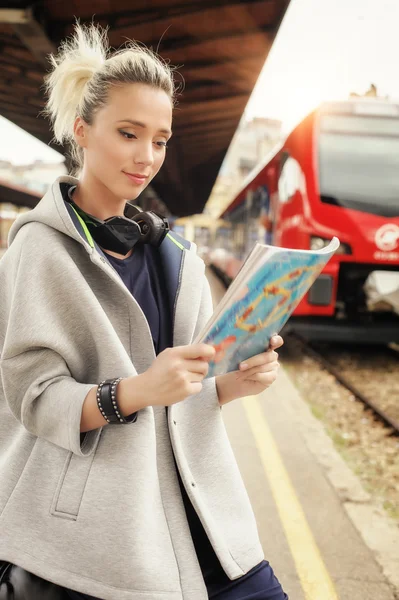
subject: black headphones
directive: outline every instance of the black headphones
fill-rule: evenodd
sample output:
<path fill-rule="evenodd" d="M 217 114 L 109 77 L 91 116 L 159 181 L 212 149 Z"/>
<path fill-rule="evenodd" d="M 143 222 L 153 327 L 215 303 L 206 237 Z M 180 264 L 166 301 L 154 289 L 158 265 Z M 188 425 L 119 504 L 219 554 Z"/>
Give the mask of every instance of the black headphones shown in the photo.
<path fill-rule="evenodd" d="M 4 561 L 0 561 L 0 591 L 3 584 L 5 584 L 7 592 L 7 596 L 9 592 L 13 595 L 14 589 L 10 581 L 10 576 L 13 565 L 14 567 L 13 563 L 11 563 Z"/>
<path fill-rule="evenodd" d="M 158 248 L 169 230 L 169 224 L 167 219 L 152 211 L 143 211 L 127 200 L 124 211 L 124 216 L 114 216 L 109 218 L 104 221 L 94 216 L 84 212 L 80 207 L 75 204 L 72 197 L 72 193 L 76 186 L 71 186 L 68 191 L 68 201 L 84 221 L 89 231 L 93 238 L 102 248 L 125 255 L 138 243 L 148 243 Z"/>

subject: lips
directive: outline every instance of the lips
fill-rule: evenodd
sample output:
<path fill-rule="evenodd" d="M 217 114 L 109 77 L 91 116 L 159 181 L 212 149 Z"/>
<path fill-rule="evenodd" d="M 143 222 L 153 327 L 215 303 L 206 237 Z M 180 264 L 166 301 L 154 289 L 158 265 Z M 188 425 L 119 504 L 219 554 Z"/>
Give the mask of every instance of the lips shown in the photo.
<path fill-rule="evenodd" d="M 133 174 L 125 172 L 124 172 L 127 177 L 134 183 L 140 185 L 144 184 L 148 177 L 147 175 L 139 174 Z"/>

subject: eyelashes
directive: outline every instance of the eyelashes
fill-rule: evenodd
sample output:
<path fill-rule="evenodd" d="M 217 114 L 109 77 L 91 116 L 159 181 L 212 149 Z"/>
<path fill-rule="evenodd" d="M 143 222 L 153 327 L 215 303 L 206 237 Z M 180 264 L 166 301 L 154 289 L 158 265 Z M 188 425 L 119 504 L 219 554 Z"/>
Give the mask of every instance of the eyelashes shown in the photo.
<path fill-rule="evenodd" d="M 129 133 L 122 130 L 119 130 L 119 133 L 126 139 L 130 139 L 128 140 L 134 139 L 138 139 L 136 135 L 134 134 Z M 167 142 L 163 141 L 157 141 L 159 142 L 154 142 L 156 146 L 157 146 L 160 148 L 168 148 Z"/>
<path fill-rule="evenodd" d="M 125 132 L 121 130 L 119 131 L 122 136 L 126 138 L 124 139 L 137 139 L 137 137 L 133 134 L 127 133 L 129 132 Z"/>

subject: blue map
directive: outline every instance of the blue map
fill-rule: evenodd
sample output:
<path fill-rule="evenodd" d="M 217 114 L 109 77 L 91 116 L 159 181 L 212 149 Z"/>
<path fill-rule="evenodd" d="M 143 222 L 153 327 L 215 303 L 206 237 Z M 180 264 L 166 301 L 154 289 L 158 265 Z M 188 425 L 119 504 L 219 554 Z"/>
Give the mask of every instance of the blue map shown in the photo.
<path fill-rule="evenodd" d="M 236 370 L 242 361 L 267 350 L 272 335 L 279 332 L 303 297 L 322 270 L 333 253 L 309 252 L 282 249 L 275 251 L 241 289 L 202 341 L 215 347 L 216 351 L 215 359 L 209 363 L 208 377 L 214 376 Z"/>

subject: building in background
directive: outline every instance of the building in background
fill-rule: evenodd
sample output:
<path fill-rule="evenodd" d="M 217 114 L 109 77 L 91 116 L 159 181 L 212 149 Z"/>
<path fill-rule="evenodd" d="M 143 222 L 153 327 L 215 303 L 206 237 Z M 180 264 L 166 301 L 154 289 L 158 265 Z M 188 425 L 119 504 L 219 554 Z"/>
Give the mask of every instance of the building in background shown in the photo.
<path fill-rule="evenodd" d="M 242 122 L 236 132 L 228 151 L 208 201 L 205 207 L 204 212 L 214 217 L 218 217 L 234 195 L 237 193 L 245 178 L 256 166 L 282 139 L 282 124 L 280 120 L 256 117 L 252 120 Z"/>
<path fill-rule="evenodd" d="M 62 175 L 66 175 L 67 171 L 64 163 L 48 163 L 42 160 L 38 159 L 32 163 L 24 165 L 16 165 L 8 161 L 0 160 L 0 179 L 16 185 L 18 185 L 43 195 L 56 178 Z"/>
<path fill-rule="evenodd" d="M 17 217 L 21 214 L 30 210 L 41 198 L 41 194 L 37 192 L 11 182 L 0 178 L 0 258 L 7 248 L 8 236 L 10 228 Z"/>
<path fill-rule="evenodd" d="M 231 224 L 226 221 L 220 219 L 216 219 L 209 215 L 203 213 L 177 219 L 173 223 L 173 230 L 186 239 L 196 244 L 198 248 L 198 253 L 202 258 L 206 259 L 211 249 L 215 247 L 221 247 L 229 249 L 231 237 Z"/>

